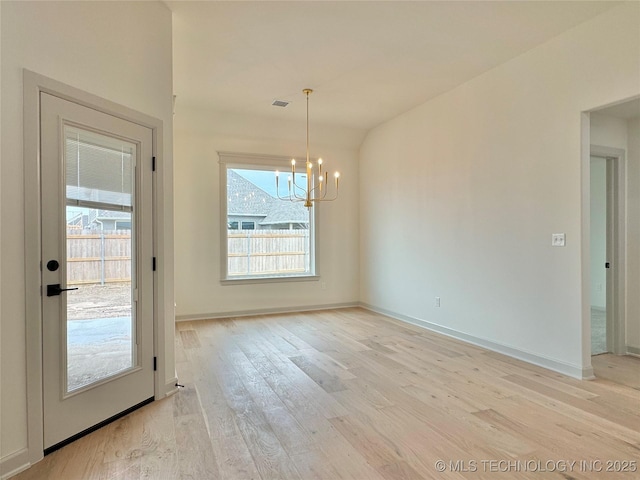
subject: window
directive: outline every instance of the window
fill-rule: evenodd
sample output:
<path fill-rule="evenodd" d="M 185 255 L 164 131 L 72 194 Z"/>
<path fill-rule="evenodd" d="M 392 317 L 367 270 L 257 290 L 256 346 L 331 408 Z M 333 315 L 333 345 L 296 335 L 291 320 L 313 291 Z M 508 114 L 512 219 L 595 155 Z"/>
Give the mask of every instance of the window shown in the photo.
<path fill-rule="evenodd" d="M 131 221 L 117 221 L 119 220 L 115 221 L 115 229 L 118 230 L 131 230 Z"/>
<path fill-rule="evenodd" d="M 275 175 L 276 170 L 286 171 L 290 163 L 290 159 L 283 157 L 254 156 L 220 153 L 222 224 L 222 283 L 306 279 L 315 279 L 315 221 L 314 208 L 308 209 L 300 202 L 292 202 L 277 198 Z M 286 196 L 287 182 L 280 182 L 280 196 Z"/>

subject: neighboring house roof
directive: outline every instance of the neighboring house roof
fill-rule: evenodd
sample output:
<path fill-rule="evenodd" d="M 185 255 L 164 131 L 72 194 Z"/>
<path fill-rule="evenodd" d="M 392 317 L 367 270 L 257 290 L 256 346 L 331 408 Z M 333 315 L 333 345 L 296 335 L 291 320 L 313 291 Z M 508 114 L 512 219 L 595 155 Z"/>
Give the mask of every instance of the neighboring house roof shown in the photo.
<path fill-rule="evenodd" d="M 118 220 L 131 221 L 131 213 L 129 212 L 104 210 L 98 210 L 92 209 L 88 211 L 82 211 L 66 221 L 68 225 L 78 225 L 84 228 L 91 224 L 97 220 L 100 221 L 111 220 L 116 221 Z"/>
<path fill-rule="evenodd" d="M 300 202 L 293 203 L 276 199 L 271 210 L 269 212 L 265 219 L 260 222 L 260 225 L 286 224 L 291 223 L 308 223 L 308 213 L 302 203 Z"/>
<path fill-rule="evenodd" d="M 297 223 L 308 223 L 307 213 L 302 203 L 293 203 L 277 199 L 253 183 L 232 170 L 228 168 L 227 173 L 227 210 L 230 216 L 237 215 L 249 215 L 258 217 L 262 216 L 266 217 L 258 223 L 265 225 Z"/>
<path fill-rule="evenodd" d="M 116 211 L 104 210 L 100 210 L 98 213 L 96 218 L 101 219 L 117 219 L 128 220 L 132 217 L 130 212 Z"/>
<path fill-rule="evenodd" d="M 77 214 L 76 214 L 72 217 L 67 219 L 67 225 L 71 225 L 82 226 L 83 224 L 83 220 L 84 216 L 83 213 L 79 213 Z"/>
<path fill-rule="evenodd" d="M 230 169 L 227 169 L 227 209 L 230 214 L 245 215 L 266 216 L 269 212 L 271 205 L 275 199 L 270 195 L 259 187 Z"/>

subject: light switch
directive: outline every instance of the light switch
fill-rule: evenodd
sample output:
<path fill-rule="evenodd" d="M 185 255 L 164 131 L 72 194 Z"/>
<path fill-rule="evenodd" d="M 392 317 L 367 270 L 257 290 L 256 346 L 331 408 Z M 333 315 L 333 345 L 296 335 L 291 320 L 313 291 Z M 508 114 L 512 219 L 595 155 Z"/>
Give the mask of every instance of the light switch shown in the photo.
<path fill-rule="evenodd" d="M 563 233 L 556 233 L 552 234 L 552 246 L 557 247 L 564 247 L 565 245 L 565 234 Z"/>

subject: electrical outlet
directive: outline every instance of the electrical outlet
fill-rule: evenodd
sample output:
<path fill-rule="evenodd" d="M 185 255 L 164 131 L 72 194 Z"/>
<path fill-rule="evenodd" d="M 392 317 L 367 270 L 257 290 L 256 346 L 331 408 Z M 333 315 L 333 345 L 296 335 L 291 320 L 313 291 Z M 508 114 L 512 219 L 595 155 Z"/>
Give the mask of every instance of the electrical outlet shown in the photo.
<path fill-rule="evenodd" d="M 565 245 L 565 234 L 563 233 L 556 233 L 552 234 L 552 246 L 557 247 L 564 247 Z"/>
<path fill-rule="evenodd" d="M 440 297 L 435 297 L 435 307 L 440 307 L 441 305 L 441 301 Z"/>
<path fill-rule="evenodd" d="M 324 282 L 321 282 L 321 288 L 322 290 L 326 290 L 326 282 L 322 281 Z"/>

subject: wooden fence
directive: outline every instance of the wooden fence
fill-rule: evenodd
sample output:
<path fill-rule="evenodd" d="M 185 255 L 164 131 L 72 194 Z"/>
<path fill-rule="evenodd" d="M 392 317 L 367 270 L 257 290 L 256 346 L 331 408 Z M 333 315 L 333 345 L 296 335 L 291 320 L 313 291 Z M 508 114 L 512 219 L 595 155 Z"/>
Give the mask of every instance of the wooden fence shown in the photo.
<path fill-rule="evenodd" d="M 308 271 L 310 262 L 309 255 L 309 230 L 228 230 L 228 276 L 260 274 L 287 273 L 296 273 Z M 100 284 L 131 281 L 131 234 L 130 230 L 108 231 L 84 231 L 70 228 L 67 233 L 67 285 L 90 284 Z"/>
<path fill-rule="evenodd" d="M 308 271 L 309 267 L 309 230 L 297 229 L 299 230 L 228 230 L 228 276 L 263 274 L 286 273 L 296 273 Z"/>
<path fill-rule="evenodd" d="M 117 282 L 131 282 L 131 234 L 130 230 L 106 231 L 83 231 L 75 229 L 69 229 L 67 233 L 67 284 L 71 285 L 86 284 L 101 284 Z"/>

